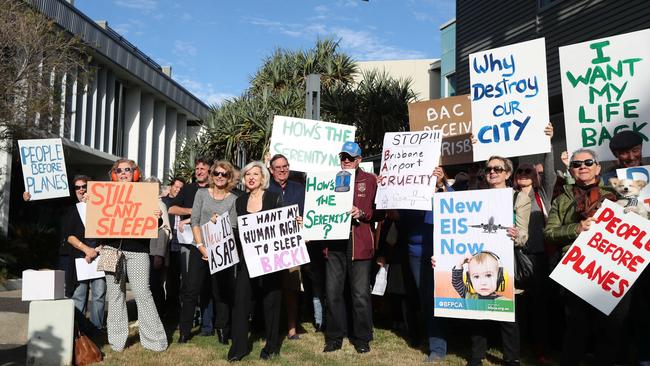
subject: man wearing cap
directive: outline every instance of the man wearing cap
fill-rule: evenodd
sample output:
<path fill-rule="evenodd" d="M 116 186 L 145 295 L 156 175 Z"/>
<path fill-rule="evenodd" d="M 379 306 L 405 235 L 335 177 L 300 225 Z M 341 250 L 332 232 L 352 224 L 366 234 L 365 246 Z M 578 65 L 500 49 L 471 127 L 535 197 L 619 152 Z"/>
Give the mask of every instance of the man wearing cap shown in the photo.
<path fill-rule="evenodd" d="M 346 309 L 344 295 L 345 279 L 349 282 L 352 304 L 352 331 L 348 334 L 348 338 L 358 353 L 365 353 L 370 351 L 369 343 L 372 339 L 373 330 L 370 285 L 370 273 L 374 251 L 373 230 L 372 226 L 374 210 L 373 205 L 377 188 L 376 177 L 372 174 L 364 172 L 359 166 L 362 159 L 362 150 L 356 142 L 345 142 L 339 155 L 342 169 L 354 169 L 355 173 L 353 206 L 350 212 L 352 220 L 351 234 L 349 239 L 328 241 L 326 269 L 326 299 L 327 309 L 326 341 L 324 352 L 332 352 L 340 349 L 342 345 L 342 340 L 347 328 Z"/>
<path fill-rule="evenodd" d="M 610 150 L 618 160 L 618 164 L 603 174 L 602 180 L 607 186 L 609 183 L 609 179 L 617 176 L 616 171 L 617 169 L 634 167 L 643 165 L 642 162 L 642 148 L 643 138 L 639 133 L 629 130 L 625 130 L 614 135 L 610 141 L 609 146 Z"/>

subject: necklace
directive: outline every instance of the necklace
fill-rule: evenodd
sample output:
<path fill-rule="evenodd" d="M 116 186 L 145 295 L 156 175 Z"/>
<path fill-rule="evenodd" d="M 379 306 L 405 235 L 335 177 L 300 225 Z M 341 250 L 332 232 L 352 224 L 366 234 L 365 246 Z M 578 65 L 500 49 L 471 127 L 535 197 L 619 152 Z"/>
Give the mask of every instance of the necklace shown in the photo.
<path fill-rule="evenodd" d="M 218 191 L 217 190 L 216 188 L 211 188 L 210 190 L 211 197 L 215 200 L 223 200 L 228 194 L 228 192 L 222 190 Z M 221 198 L 218 197 L 221 196 Z"/>

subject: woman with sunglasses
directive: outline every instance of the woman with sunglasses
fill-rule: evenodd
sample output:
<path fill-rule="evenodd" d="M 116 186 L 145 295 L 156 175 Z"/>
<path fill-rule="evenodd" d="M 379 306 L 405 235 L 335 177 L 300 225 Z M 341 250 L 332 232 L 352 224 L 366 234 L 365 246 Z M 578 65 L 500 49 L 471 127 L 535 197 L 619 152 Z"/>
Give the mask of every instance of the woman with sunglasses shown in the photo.
<path fill-rule="evenodd" d="M 232 228 L 236 227 L 237 219 L 235 208 L 236 195 L 231 192 L 236 183 L 233 166 L 228 161 L 217 161 L 210 168 L 210 175 L 207 189 L 199 189 L 195 196 L 192 208 L 191 224 L 194 240 L 202 256 L 190 256 L 187 271 L 187 279 L 184 279 L 185 292 L 182 298 L 181 317 L 179 326 L 181 335 L 188 337 L 191 330 L 196 305 L 205 279 L 209 277 L 211 282 L 212 297 L 215 305 L 215 326 L 219 343 L 228 344 L 228 332 L 230 316 L 230 309 L 228 297 L 232 290 L 233 272 L 234 266 L 210 275 L 208 263 L 208 253 L 202 235 L 201 227 L 210 221 L 215 222 L 218 216 L 228 212 Z"/>
<path fill-rule="evenodd" d="M 615 192 L 609 187 L 605 187 L 599 177 L 601 168 L 594 151 L 587 149 L 578 149 L 571 156 L 569 163 L 570 173 L 575 180 L 574 184 L 565 185 L 561 194 L 553 201 L 544 233 L 547 240 L 559 246 L 563 255 L 582 231 L 589 230 L 594 215 L 605 199 L 616 200 Z M 595 340 L 594 348 L 596 364 L 611 365 L 615 363 L 623 329 L 623 323 L 629 308 L 631 296 L 625 295 L 608 317 L 569 291 L 564 291 L 566 324 L 560 365 L 579 365 L 586 351 L 586 343 L 592 331 L 597 332 L 594 336 Z"/>

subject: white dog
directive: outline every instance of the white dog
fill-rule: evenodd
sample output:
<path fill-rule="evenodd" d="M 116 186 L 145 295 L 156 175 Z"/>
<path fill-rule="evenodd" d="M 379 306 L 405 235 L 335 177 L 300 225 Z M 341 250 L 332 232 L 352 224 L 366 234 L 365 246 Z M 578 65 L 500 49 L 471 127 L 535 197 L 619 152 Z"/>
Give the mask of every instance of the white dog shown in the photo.
<path fill-rule="evenodd" d="M 646 186 L 646 182 L 642 180 L 634 180 L 611 178 L 610 180 L 610 184 L 617 192 L 620 198 L 616 201 L 619 205 L 623 206 L 626 213 L 632 211 L 647 219 L 648 214 L 643 203 L 638 198 L 642 189 Z"/>

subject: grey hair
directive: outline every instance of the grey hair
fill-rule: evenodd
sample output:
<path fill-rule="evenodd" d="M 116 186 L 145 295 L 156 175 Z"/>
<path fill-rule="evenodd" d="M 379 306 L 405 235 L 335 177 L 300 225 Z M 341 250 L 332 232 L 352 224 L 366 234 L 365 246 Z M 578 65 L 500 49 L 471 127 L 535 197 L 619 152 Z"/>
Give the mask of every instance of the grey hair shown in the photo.
<path fill-rule="evenodd" d="M 241 171 L 241 182 L 245 187 L 245 176 L 247 172 L 256 167 L 257 167 L 261 170 L 262 176 L 261 188 L 265 190 L 268 189 L 270 182 L 270 174 L 267 168 L 263 162 L 259 161 L 252 161 L 245 166 Z"/>
<path fill-rule="evenodd" d="M 495 155 L 490 157 L 486 160 L 485 166 L 487 166 L 490 161 L 495 160 L 499 160 L 503 162 L 504 164 L 504 169 L 509 173 L 513 173 L 514 169 L 512 161 L 510 159 Z"/>
<path fill-rule="evenodd" d="M 594 150 L 585 148 L 579 148 L 573 152 L 571 156 L 570 161 L 573 161 L 575 156 L 578 154 L 582 153 L 586 153 L 591 155 L 594 160 L 598 163 L 598 158 L 596 153 Z"/>
<path fill-rule="evenodd" d="M 143 181 L 146 183 L 157 183 L 159 188 L 159 196 L 162 192 L 162 189 L 161 180 L 155 176 L 149 176 Z"/>

